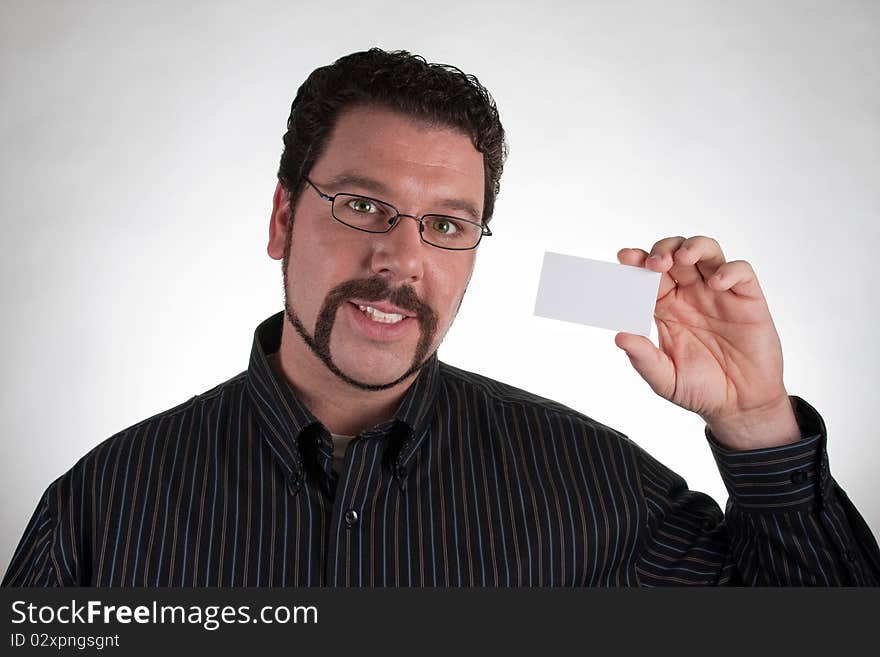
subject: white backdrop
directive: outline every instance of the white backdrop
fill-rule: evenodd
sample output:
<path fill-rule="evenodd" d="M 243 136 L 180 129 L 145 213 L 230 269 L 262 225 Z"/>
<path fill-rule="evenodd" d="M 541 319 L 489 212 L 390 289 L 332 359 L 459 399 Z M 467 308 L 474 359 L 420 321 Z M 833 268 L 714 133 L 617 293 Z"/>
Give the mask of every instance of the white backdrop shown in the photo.
<path fill-rule="evenodd" d="M 3 245 L 0 281 L 3 307 L 2 488 L 0 568 L 4 569 L 45 487 L 99 441 L 245 370 L 255 325 L 282 307 L 280 264 L 266 256 L 269 211 L 285 123 L 296 89 L 310 71 L 346 53 L 371 47 L 403 48 L 476 74 L 495 96 L 512 146 L 495 217 L 458 319 L 441 349 L 443 360 L 560 401 L 624 432 L 723 506 L 727 496 L 706 444 L 701 419 L 655 396 L 613 342 L 613 333 L 531 316 L 544 250 L 613 261 L 619 247 L 649 247 L 662 236 L 704 234 L 718 238 L 728 259 L 748 259 L 757 271 L 784 346 L 786 389 L 812 403 L 826 419 L 832 473 L 879 534 L 878 440 L 871 416 L 879 349 L 871 328 L 878 323 L 876 256 L 880 196 L 880 3 L 868 0 L 708 2 L 586 1 L 529 3 L 450 1 L 420 4 L 395 0 L 365 3 L 239 2 L 64 3 L 5 0 L 0 6 L 0 200 Z"/>

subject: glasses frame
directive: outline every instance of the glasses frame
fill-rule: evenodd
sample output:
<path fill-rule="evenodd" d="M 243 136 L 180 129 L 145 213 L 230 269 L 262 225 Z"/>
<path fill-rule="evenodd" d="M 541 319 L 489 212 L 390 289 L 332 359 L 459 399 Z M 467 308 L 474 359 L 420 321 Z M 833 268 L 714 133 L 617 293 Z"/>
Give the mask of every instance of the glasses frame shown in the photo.
<path fill-rule="evenodd" d="M 352 229 L 373 234 L 385 234 L 391 231 L 398 224 L 401 217 L 410 218 L 418 222 L 420 238 L 424 243 L 436 248 L 455 251 L 473 250 L 479 245 L 483 237 L 492 235 L 492 231 L 484 224 L 454 216 L 434 213 L 429 213 L 419 217 L 412 215 L 400 213 L 394 205 L 386 201 L 361 194 L 355 194 L 347 192 L 341 192 L 331 196 L 321 191 L 309 178 L 304 176 L 303 180 L 310 185 L 321 198 L 331 203 L 331 214 L 335 220 Z M 347 223 L 336 216 L 335 211 L 335 199 L 340 196 L 345 196 L 361 198 L 385 205 L 394 210 L 394 216 L 390 219 L 388 228 L 382 231 L 370 230 Z M 435 244 L 426 240 L 424 234 L 424 221 L 425 217 L 439 217 L 478 226 L 481 232 L 476 244 L 470 247 L 446 247 Z"/>

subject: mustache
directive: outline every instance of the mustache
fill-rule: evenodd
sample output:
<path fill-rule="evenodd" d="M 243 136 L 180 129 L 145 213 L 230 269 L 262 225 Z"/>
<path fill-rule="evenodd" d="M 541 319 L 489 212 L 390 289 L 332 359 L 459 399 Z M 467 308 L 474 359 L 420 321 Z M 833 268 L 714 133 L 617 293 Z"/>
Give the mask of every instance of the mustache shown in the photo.
<path fill-rule="evenodd" d="M 411 286 L 405 284 L 393 289 L 383 277 L 360 278 L 339 284 L 328 293 L 317 318 L 313 338 L 309 337 L 301 325 L 294 325 L 313 350 L 335 374 L 344 380 L 363 389 L 379 390 L 389 388 L 403 380 L 422 366 L 429 355 L 429 350 L 435 335 L 438 322 L 438 316 L 429 305 L 421 300 Z M 330 356 L 330 347 L 331 335 L 338 309 L 344 303 L 353 298 L 374 301 L 387 300 L 411 314 L 420 326 L 420 335 L 415 351 L 411 368 L 403 375 L 393 382 L 381 385 L 364 385 L 353 380 L 338 369 Z"/>
<path fill-rule="evenodd" d="M 336 309 L 344 302 L 352 298 L 362 299 L 366 301 L 388 301 L 399 308 L 406 311 L 419 321 L 423 328 L 433 330 L 436 326 L 436 315 L 430 306 L 423 302 L 412 287 L 405 284 L 393 289 L 385 278 L 379 277 L 369 277 L 369 278 L 347 281 L 333 288 L 328 294 L 325 301 L 325 308 Z"/>

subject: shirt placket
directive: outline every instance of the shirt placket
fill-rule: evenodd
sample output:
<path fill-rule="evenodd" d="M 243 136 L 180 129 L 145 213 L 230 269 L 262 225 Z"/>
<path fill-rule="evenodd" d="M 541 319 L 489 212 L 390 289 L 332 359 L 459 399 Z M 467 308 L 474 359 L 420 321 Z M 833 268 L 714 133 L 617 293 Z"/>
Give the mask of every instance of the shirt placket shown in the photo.
<path fill-rule="evenodd" d="M 333 498 L 327 540 L 328 546 L 324 580 L 327 586 L 358 586 L 371 584 L 371 577 L 367 570 L 372 559 L 373 539 L 370 509 L 375 506 L 374 502 L 389 478 L 382 473 L 383 450 L 386 444 L 383 434 L 371 431 L 359 435 L 348 444 Z"/>

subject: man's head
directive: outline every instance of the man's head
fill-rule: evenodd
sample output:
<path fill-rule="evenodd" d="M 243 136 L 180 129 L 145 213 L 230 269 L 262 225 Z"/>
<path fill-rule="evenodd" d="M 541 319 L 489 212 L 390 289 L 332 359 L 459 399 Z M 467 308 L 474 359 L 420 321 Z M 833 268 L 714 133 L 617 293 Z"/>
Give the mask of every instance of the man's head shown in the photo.
<path fill-rule="evenodd" d="M 347 193 L 388 202 L 404 215 L 442 214 L 484 223 L 491 217 L 506 150 L 503 130 L 491 98 L 478 82 L 455 68 L 431 64 L 404 52 L 388 53 L 375 49 L 347 56 L 314 72 L 299 89 L 289 118 L 270 227 L 269 255 L 282 261 L 287 319 L 302 341 L 292 348 L 317 358 L 339 378 L 361 389 L 387 389 L 412 375 L 436 349 L 454 319 L 473 270 L 475 250 L 443 250 L 421 240 L 420 223 L 402 216 L 388 233 L 361 232 L 336 220 L 328 197 Z M 358 202 L 353 208 L 360 213 L 376 212 L 373 203 Z M 433 227 L 453 231 L 445 222 Z M 337 217 L 344 201 L 337 201 Z"/>
<path fill-rule="evenodd" d="M 288 192 L 293 206 L 305 188 L 304 180 L 322 154 L 338 117 L 346 109 L 360 105 L 384 107 L 433 125 L 455 128 L 470 138 L 475 149 L 483 156 L 485 183 L 483 198 L 484 224 L 491 220 L 507 150 L 504 131 L 493 99 L 477 78 L 449 65 L 428 63 L 422 58 L 404 51 L 387 52 L 375 47 L 367 51 L 350 54 L 312 72 L 299 89 L 291 107 L 278 174 L 279 181 Z"/>

